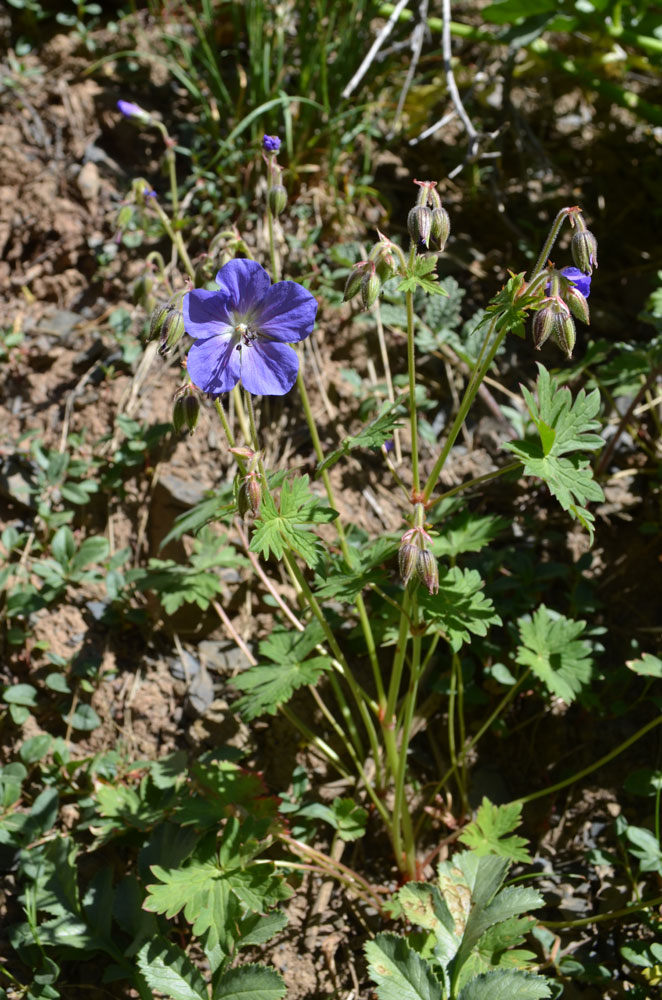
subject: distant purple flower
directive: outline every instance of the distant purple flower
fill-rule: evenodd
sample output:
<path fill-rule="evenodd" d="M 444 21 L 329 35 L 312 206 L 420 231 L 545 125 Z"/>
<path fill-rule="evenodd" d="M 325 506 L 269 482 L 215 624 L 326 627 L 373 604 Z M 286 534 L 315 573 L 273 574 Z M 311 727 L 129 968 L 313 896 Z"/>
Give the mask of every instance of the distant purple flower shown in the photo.
<path fill-rule="evenodd" d="M 562 268 L 560 273 L 566 277 L 586 299 L 590 294 L 591 276 L 584 273 L 576 267 L 572 266 L 567 266 Z"/>
<path fill-rule="evenodd" d="M 138 118 L 147 121 L 150 117 L 149 113 L 133 102 L 118 100 L 117 103 L 117 107 L 124 116 L 131 118 Z"/>
<path fill-rule="evenodd" d="M 263 144 L 264 150 L 268 153 L 278 153 L 281 146 L 281 139 L 277 136 L 265 135 L 263 137 Z"/>
<path fill-rule="evenodd" d="M 183 296 L 183 312 L 186 331 L 195 341 L 188 354 L 187 369 L 192 383 L 213 397 L 229 391 L 240 381 L 246 390 L 254 395 L 283 395 L 291 389 L 296 379 L 299 366 L 298 356 L 287 344 L 305 339 L 312 332 L 318 304 L 312 294 L 295 281 L 282 281 L 272 285 L 268 274 L 257 262 L 236 258 L 228 263 L 216 274 L 219 291 L 196 289 Z"/>

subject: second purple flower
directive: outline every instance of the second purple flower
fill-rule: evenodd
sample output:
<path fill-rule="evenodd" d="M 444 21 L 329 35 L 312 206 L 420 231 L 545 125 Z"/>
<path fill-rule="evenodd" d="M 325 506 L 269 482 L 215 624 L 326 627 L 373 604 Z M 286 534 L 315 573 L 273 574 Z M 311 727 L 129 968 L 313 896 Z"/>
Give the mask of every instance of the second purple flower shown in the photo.
<path fill-rule="evenodd" d="M 192 382 L 203 391 L 215 397 L 230 390 L 240 381 L 249 393 L 257 395 L 285 395 L 296 381 L 299 364 L 297 354 L 287 345 L 307 338 L 313 330 L 318 303 L 309 291 L 295 281 L 282 281 L 272 285 L 268 273 L 255 261 L 236 259 L 227 263 L 216 275 L 219 291 L 196 289 L 183 296 L 183 312 L 186 331 L 195 341 L 188 354 L 187 369 Z"/>

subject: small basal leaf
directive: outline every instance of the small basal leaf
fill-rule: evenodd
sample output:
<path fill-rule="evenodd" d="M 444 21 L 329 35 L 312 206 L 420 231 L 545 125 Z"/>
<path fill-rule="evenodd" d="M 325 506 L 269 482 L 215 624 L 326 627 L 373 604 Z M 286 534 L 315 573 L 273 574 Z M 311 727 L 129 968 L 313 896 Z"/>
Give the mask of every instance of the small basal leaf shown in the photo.
<path fill-rule="evenodd" d="M 264 714 L 275 714 L 279 707 L 287 702 L 297 688 L 310 684 L 315 684 L 319 678 L 331 665 L 329 657 L 319 656 L 309 658 L 309 654 L 322 639 L 323 633 L 318 623 L 314 621 L 301 634 L 291 629 L 275 629 L 267 639 L 259 644 L 260 654 L 269 658 L 273 663 L 260 663 L 247 669 L 233 679 L 233 686 L 246 693 L 235 705 L 248 721 Z"/>
<path fill-rule="evenodd" d="M 293 662 L 285 663 L 281 666 L 276 664 L 261 664 L 249 668 L 233 680 L 233 686 L 247 693 L 235 703 L 235 707 L 248 722 L 264 714 L 275 715 L 279 708 L 288 701 L 297 688 L 316 683 L 324 672 L 330 668 L 330 661 L 329 657 L 317 656 L 302 662 Z"/>
<path fill-rule="evenodd" d="M 447 523 L 438 526 L 439 534 L 433 541 L 432 550 L 437 557 L 450 556 L 455 556 L 468 552 L 479 552 L 507 528 L 509 522 L 504 518 L 493 516 L 478 516 L 466 510 Z"/>
<path fill-rule="evenodd" d="M 161 992 L 173 1000 L 207 1000 L 209 996 L 205 982 L 200 972 L 181 949 L 160 937 L 145 944 L 137 954 L 137 961 L 141 972 L 150 988 Z"/>
<path fill-rule="evenodd" d="M 514 803 L 503 805 L 495 805 L 485 796 L 474 820 L 460 833 L 460 841 L 479 855 L 494 854 L 514 861 L 527 862 L 531 860 L 531 855 L 526 848 L 527 839 L 515 835 L 507 836 L 521 824 L 521 803 Z"/>
<path fill-rule="evenodd" d="M 501 624 L 501 619 L 496 613 L 491 600 L 482 593 L 484 584 L 478 572 L 474 570 L 461 570 L 456 566 L 439 571 L 439 590 L 437 594 L 428 594 L 422 587 L 419 592 L 419 601 L 426 614 L 426 618 L 435 623 L 446 636 L 453 650 L 458 651 L 464 642 L 469 640 L 471 634 L 485 636 L 491 624 Z"/>
<path fill-rule="evenodd" d="M 393 934 L 381 933 L 365 945 L 365 952 L 368 960 L 370 974 L 376 983 L 379 1000 L 441 1000 L 442 992 L 441 984 L 426 961 L 412 949 L 404 938 Z"/>
<path fill-rule="evenodd" d="M 212 1000 L 280 1000 L 285 996 L 287 989 L 284 981 L 280 975 L 275 969 L 263 965 L 251 964 L 229 970 L 219 980 L 213 992 Z"/>
<path fill-rule="evenodd" d="M 480 975 L 469 981 L 460 992 L 458 1000 L 541 1000 L 550 996 L 551 992 L 551 984 L 549 980 L 533 974 L 512 970 L 494 970 Z"/>
<path fill-rule="evenodd" d="M 542 604 L 530 619 L 523 618 L 518 621 L 522 643 L 518 648 L 516 658 L 519 664 L 530 667 L 533 672 L 546 686 L 551 694 L 570 704 L 592 677 L 592 658 L 589 644 L 580 638 L 585 628 L 585 621 L 573 621 L 550 611 Z"/>
<path fill-rule="evenodd" d="M 650 653 L 644 653 L 640 658 L 633 660 L 626 661 L 626 666 L 633 672 L 642 676 L 658 678 L 662 678 L 662 659 Z"/>

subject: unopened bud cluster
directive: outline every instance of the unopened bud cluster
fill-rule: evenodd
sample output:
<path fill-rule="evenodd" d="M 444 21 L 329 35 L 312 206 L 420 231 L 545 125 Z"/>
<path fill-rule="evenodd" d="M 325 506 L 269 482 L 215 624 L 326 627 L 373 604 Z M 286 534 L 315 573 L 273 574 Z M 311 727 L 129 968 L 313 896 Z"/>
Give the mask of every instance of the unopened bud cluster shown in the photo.
<path fill-rule="evenodd" d="M 380 233 L 380 240 L 373 247 L 367 260 L 358 262 L 353 268 L 347 279 L 344 292 L 343 301 L 348 301 L 360 292 L 362 302 L 364 309 L 369 310 L 380 295 L 383 285 L 400 270 L 397 258 L 401 256 L 401 251 L 393 243 Z"/>
<path fill-rule="evenodd" d="M 197 425 L 200 411 L 200 397 L 194 386 L 189 383 L 179 388 L 175 394 L 173 407 L 172 420 L 175 431 L 180 432 L 185 426 L 192 435 Z"/>
<path fill-rule="evenodd" d="M 413 579 L 419 579 L 427 588 L 430 594 L 437 593 L 439 588 L 439 577 L 436 559 L 429 547 L 432 541 L 430 536 L 421 526 L 407 530 L 402 537 L 398 554 L 400 576 L 405 587 Z"/>
<path fill-rule="evenodd" d="M 543 295 L 538 303 L 533 322 L 533 334 L 535 347 L 539 350 L 551 335 L 569 359 L 571 358 L 576 340 L 575 318 L 586 324 L 590 324 L 590 314 L 587 300 L 590 293 L 591 276 L 594 268 L 598 267 L 596 238 L 587 228 L 580 209 L 576 208 L 566 209 L 559 215 L 565 215 L 577 229 L 571 240 L 571 252 L 575 265 L 556 270 L 551 263 L 546 270 L 537 273 L 526 289 L 529 296 Z M 550 246 L 555 238 L 557 230 L 553 228 L 552 235 L 547 239 Z"/>
<path fill-rule="evenodd" d="M 420 189 L 416 204 L 410 211 L 408 215 L 407 226 L 411 239 L 415 245 L 440 252 L 444 250 L 450 233 L 450 219 L 447 211 L 442 205 L 441 198 L 436 189 L 436 182 L 428 181 L 415 181 Z"/>

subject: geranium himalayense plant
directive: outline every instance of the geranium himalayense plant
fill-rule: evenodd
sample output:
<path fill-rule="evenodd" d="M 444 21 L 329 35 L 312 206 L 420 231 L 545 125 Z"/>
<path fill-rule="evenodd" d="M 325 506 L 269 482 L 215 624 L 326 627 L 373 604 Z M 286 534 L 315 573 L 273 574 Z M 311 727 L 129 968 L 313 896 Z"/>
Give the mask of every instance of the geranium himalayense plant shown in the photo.
<path fill-rule="evenodd" d="M 217 274 L 218 291 L 196 289 L 183 296 L 183 312 L 186 331 L 195 341 L 189 352 L 187 366 L 189 376 L 197 387 L 213 396 L 230 391 L 240 380 L 245 390 L 254 395 L 283 395 L 291 389 L 297 377 L 299 359 L 289 344 L 305 339 L 312 332 L 317 310 L 317 302 L 311 293 L 295 281 L 281 281 L 272 285 L 268 274 L 256 261 L 236 259 L 227 263 Z"/>

